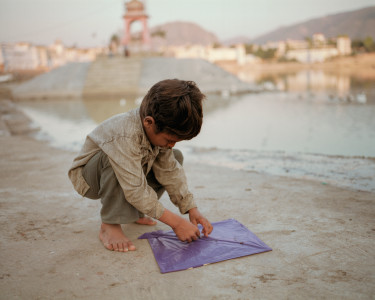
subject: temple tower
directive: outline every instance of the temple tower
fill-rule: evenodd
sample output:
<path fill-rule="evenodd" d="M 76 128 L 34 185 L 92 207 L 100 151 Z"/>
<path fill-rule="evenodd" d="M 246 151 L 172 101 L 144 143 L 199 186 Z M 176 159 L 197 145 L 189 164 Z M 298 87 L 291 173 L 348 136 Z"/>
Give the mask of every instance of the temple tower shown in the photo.
<path fill-rule="evenodd" d="M 126 12 L 124 16 L 123 16 L 125 24 L 124 36 L 123 37 L 122 44 L 126 47 L 128 46 L 131 40 L 131 33 L 130 29 L 133 22 L 138 21 L 142 23 L 143 30 L 142 33 L 142 42 L 143 46 L 148 46 L 150 42 L 150 36 L 148 27 L 147 22 L 148 17 L 145 13 L 145 9 L 144 5 L 141 1 L 137 0 L 132 0 L 125 3 L 126 8 Z"/>

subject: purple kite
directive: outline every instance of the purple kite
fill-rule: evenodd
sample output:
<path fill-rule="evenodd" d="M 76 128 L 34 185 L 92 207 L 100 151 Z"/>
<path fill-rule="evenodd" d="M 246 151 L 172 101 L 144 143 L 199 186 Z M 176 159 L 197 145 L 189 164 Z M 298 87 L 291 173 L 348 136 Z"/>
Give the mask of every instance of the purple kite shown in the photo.
<path fill-rule="evenodd" d="M 217 262 L 264 252 L 273 250 L 269 247 L 243 225 L 234 219 L 229 219 L 211 224 L 214 228 L 211 234 L 207 237 L 202 237 L 194 242 L 188 243 L 181 242 L 177 237 L 173 231 L 156 231 L 143 234 L 137 239 L 148 239 L 156 260 L 160 268 L 161 273 L 165 273 L 193 268 Z M 202 230 L 200 224 L 198 229 Z"/>

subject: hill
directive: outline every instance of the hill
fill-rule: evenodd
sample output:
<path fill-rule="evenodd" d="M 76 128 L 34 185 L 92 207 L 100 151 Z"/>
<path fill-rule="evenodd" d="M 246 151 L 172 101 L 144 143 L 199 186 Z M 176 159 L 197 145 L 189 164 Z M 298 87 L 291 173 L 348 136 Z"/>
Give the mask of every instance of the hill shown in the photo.
<path fill-rule="evenodd" d="M 181 45 L 197 44 L 206 45 L 217 43 L 218 39 L 215 34 L 207 31 L 198 25 L 194 23 L 190 22 L 184 22 L 178 21 L 174 22 L 167 23 L 150 28 L 152 43 L 153 47 L 164 46 L 168 46 L 172 45 L 176 46 Z"/>
<path fill-rule="evenodd" d="M 353 39 L 363 39 L 368 36 L 370 36 L 375 39 L 375 6 L 372 6 L 353 11 L 335 14 L 313 19 L 308 21 L 280 28 L 260 36 L 250 41 L 253 43 L 261 44 L 270 41 L 276 41 L 288 39 L 303 39 L 306 37 L 310 37 L 315 33 L 323 33 L 327 38 L 336 37 L 339 35 L 346 35 Z"/>

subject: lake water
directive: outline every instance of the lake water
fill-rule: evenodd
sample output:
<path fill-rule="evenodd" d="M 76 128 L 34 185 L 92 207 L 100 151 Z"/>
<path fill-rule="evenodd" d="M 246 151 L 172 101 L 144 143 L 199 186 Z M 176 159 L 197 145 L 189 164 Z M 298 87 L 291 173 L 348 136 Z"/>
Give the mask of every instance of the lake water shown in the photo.
<path fill-rule="evenodd" d="M 191 160 L 223 165 L 241 169 L 260 171 L 275 174 L 311 178 L 338 185 L 367 190 L 375 190 L 374 178 L 375 174 L 374 160 L 375 154 L 375 84 L 358 84 L 350 78 L 306 71 L 300 73 L 257 83 L 267 91 L 236 96 L 231 96 L 225 93 L 221 96 L 208 96 L 205 105 L 204 123 L 200 135 L 190 141 L 181 142 L 179 146 L 183 148 Z M 44 100 L 22 103 L 22 108 L 42 130 L 39 137 L 49 140 L 53 146 L 75 151 L 79 150 L 87 133 L 91 131 L 97 124 L 115 114 L 127 111 L 138 106 L 141 98 L 134 99 L 125 97 L 99 100 L 88 99 L 62 101 L 54 100 Z M 252 81 L 248 77 L 242 79 Z"/>

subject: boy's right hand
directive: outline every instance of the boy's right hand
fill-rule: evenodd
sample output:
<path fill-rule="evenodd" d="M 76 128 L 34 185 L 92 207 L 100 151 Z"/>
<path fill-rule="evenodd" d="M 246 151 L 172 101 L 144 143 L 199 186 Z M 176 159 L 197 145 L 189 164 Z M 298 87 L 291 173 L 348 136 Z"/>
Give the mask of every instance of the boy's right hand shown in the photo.
<path fill-rule="evenodd" d="M 165 209 L 162 215 L 158 220 L 170 226 L 173 230 L 179 239 L 184 242 L 191 242 L 200 238 L 200 232 L 197 225 L 196 225 L 173 213 L 167 209 Z"/>
<path fill-rule="evenodd" d="M 180 218 L 180 222 L 179 222 L 173 227 L 172 228 L 175 233 L 180 240 L 184 242 L 189 242 L 189 243 L 196 240 L 200 238 L 200 232 L 197 226 L 186 220 L 182 218 Z"/>

